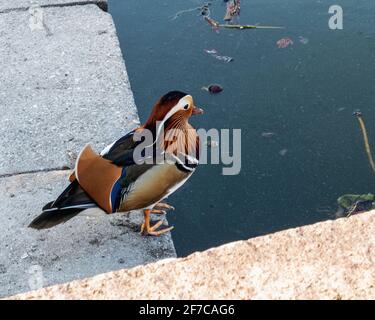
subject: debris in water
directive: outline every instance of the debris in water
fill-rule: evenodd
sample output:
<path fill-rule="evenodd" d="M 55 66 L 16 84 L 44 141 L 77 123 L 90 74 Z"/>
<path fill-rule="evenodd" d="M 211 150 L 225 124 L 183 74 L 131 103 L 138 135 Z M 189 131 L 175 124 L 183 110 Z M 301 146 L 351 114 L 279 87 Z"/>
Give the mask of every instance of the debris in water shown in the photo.
<path fill-rule="evenodd" d="M 218 55 L 214 56 L 216 59 L 224 62 L 227 63 L 234 61 L 235 60 L 231 57 L 227 56 L 221 56 Z"/>
<path fill-rule="evenodd" d="M 238 17 L 240 14 L 240 0 L 230 0 L 225 2 L 227 3 L 226 9 L 226 13 L 223 19 L 225 21 L 232 22 L 234 18 Z"/>
<path fill-rule="evenodd" d="M 227 63 L 234 61 L 234 58 L 227 56 L 225 56 L 219 55 L 216 49 L 213 49 L 209 50 L 205 49 L 204 51 L 208 54 L 220 61 Z"/>
<path fill-rule="evenodd" d="M 201 12 L 199 13 L 203 16 L 210 16 L 210 11 L 209 6 L 212 4 L 209 2 L 207 3 L 201 7 Z"/>
<path fill-rule="evenodd" d="M 205 49 L 204 51 L 209 54 L 217 54 L 218 53 L 216 49 L 210 49 L 212 50 Z"/>
<path fill-rule="evenodd" d="M 212 26 L 215 31 L 219 31 L 218 30 L 220 26 L 220 24 L 218 22 L 207 16 L 204 17 L 204 18 L 208 23 L 211 27 Z"/>
<path fill-rule="evenodd" d="M 263 132 L 261 135 L 262 137 L 267 138 L 271 138 L 276 135 L 274 132 Z"/>
<path fill-rule="evenodd" d="M 336 217 L 340 217 L 345 216 L 349 217 L 350 215 L 361 212 L 368 211 L 374 208 L 374 204 L 375 196 L 370 193 L 366 194 L 346 194 L 338 198 L 337 201 L 339 208 L 336 213 Z"/>
<path fill-rule="evenodd" d="M 247 29 L 284 29 L 284 27 L 274 26 L 251 25 L 231 24 L 221 24 L 215 20 L 209 17 L 210 16 L 206 16 L 204 17 L 208 24 L 212 26 L 214 30 L 218 32 L 219 30 L 219 28 L 238 29 L 242 30 Z"/>
<path fill-rule="evenodd" d="M 305 45 L 309 43 L 309 39 L 302 36 L 299 36 L 299 42 Z"/>
<path fill-rule="evenodd" d="M 242 30 L 247 29 L 284 29 L 284 27 L 276 26 L 272 26 L 254 25 L 248 25 L 230 24 L 219 24 L 218 27 L 221 27 L 231 29 L 238 29 Z"/>
<path fill-rule="evenodd" d="M 219 93 L 223 91 L 223 87 L 221 85 L 217 84 L 212 84 L 207 87 L 205 87 L 205 86 L 200 89 L 205 90 L 213 94 L 215 94 Z"/>
<path fill-rule="evenodd" d="M 179 16 L 183 14 L 192 12 L 197 11 L 199 11 L 199 15 L 206 16 L 210 16 L 210 11 L 209 7 L 211 4 L 211 2 L 208 2 L 202 6 L 197 7 L 179 11 L 174 15 L 171 18 L 171 20 L 176 20 Z"/>
<path fill-rule="evenodd" d="M 288 150 L 287 149 L 283 149 L 279 151 L 279 155 L 284 156 L 287 154 Z"/>
<path fill-rule="evenodd" d="M 286 37 L 284 38 L 283 38 L 277 41 L 276 43 L 279 49 L 280 48 L 285 48 L 289 46 L 289 45 L 293 45 L 294 43 L 290 38 Z"/>
<path fill-rule="evenodd" d="M 204 18 L 208 23 L 210 25 L 215 28 L 218 28 L 219 27 L 219 23 L 213 19 L 207 16 L 204 17 Z"/>

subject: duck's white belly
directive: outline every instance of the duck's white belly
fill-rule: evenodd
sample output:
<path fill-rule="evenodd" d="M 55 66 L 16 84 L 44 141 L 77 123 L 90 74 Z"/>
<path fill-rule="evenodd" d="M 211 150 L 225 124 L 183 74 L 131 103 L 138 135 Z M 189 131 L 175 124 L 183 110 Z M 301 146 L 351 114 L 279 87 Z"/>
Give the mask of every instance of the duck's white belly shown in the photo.
<path fill-rule="evenodd" d="M 120 206 L 119 211 L 128 211 L 138 209 L 151 207 L 158 202 L 171 194 L 184 184 L 191 175 L 193 173 L 187 173 L 180 170 L 173 164 L 163 163 L 165 164 L 156 165 L 148 170 L 138 178 L 130 188 L 130 189 Z"/>

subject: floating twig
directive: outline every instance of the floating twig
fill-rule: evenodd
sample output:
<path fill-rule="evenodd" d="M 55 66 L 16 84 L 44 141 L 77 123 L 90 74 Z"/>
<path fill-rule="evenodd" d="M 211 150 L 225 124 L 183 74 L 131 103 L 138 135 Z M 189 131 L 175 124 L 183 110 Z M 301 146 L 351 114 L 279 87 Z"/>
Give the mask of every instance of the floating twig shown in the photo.
<path fill-rule="evenodd" d="M 284 29 L 284 27 L 276 26 L 271 26 L 253 25 L 249 25 L 229 24 L 221 24 L 213 19 L 207 16 L 204 16 L 205 20 L 214 28 L 218 29 L 219 28 L 238 29 L 242 30 L 243 29 Z"/>
<path fill-rule="evenodd" d="M 285 29 L 285 27 L 275 26 L 271 26 L 253 25 L 241 25 L 223 24 L 219 24 L 219 27 L 227 28 L 232 29 Z"/>
<path fill-rule="evenodd" d="M 373 171 L 375 172 L 375 164 L 372 155 L 367 134 L 367 132 L 363 118 L 362 113 L 359 111 L 357 111 L 352 114 L 358 119 L 362 133 L 365 146 L 365 150 L 368 158 L 369 163 Z"/>
<path fill-rule="evenodd" d="M 220 24 L 216 21 L 208 16 L 205 16 L 204 18 L 208 23 L 210 25 L 214 28 L 219 28 L 220 26 Z"/>

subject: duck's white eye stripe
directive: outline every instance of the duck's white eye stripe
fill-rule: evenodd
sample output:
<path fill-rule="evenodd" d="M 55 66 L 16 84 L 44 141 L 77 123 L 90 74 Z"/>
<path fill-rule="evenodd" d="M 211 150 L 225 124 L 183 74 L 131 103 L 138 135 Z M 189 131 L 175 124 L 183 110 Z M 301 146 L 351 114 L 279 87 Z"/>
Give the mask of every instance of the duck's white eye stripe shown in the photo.
<path fill-rule="evenodd" d="M 193 98 L 189 95 L 187 95 L 179 100 L 179 102 L 168 112 L 160 123 L 157 130 L 156 136 L 153 143 L 146 147 L 150 147 L 155 144 L 158 139 L 162 129 L 163 129 L 165 122 L 174 114 L 179 111 L 183 109 L 185 105 L 189 105 L 189 98 L 186 97 L 190 97 L 191 100 Z"/>
<path fill-rule="evenodd" d="M 180 110 L 182 110 L 186 104 L 187 105 L 189 106 L 189 100 L 185 98 L 189 96 L 191 100 L 191 96 L 189 95 L 187 95 L 179 100 L 179 101 L 166 115 L 163 119 L 158 129 L 158 130 L 155 141 L 156 141 L 160 134 L 160 132 L 163 126 L 168 119 L 174 114 Z"/>

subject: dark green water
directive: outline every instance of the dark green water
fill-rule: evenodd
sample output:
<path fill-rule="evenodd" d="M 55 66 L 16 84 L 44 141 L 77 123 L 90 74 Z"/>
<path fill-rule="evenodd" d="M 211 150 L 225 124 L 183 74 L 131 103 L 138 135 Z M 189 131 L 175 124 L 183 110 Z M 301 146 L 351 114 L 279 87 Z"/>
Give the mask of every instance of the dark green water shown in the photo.
<path fill-rule="evenodd" d="M 286 26 L 286 30 L 222 30 L 217 34 L 194 12 L 182 15 L 174 21 L 170 18 L 178 11 L 202 5 L 205 1 L 191 0 L 141 0 L 133 1 L 111 0 L 109 9 L 115 21 L 140 117 L 144 121 L 157 98 L 172 89 L 177 89 L 190 93 L 206 112 L 204 116 L 193 120 L 195 128 L 242 128 L 242 170 L 238 176 L 222 176 L 220 165 L 202 165 L 188 182 L 168 200 L 177 210 L 168 214 L 169 222 L 175 226 L 173 237 L 179 256 L 231 241 L 253 237 L 292 227 L 313 223 L 332 218 L 323 208 L 329 207 L 333 213 L 336 209 L 336 198 L 343 194 L 375 192 L 375 177 L 368 164 L 357 120 L 352 115 L 353 110 L 359 109 L 363 112 L 371 141 L 375 142 L 374 116 L 375 112 L 375 0 L 342 0 L 332 3 L 328 1 L 288 0 L 242 0 L 240 22 L 244 24 L 256 24 Z M 330 30 L 328 26 L 328 7 L 333 4 L 340 4 L 344 11 L 344 30 Z M 221 21 L 225 11 L 223 1 L 215 0 L 211 7 L 211 17 Z M 203 49 L 217 49 L 220 54 L 232 56 L 234 61 L 226 64 L 207 55 Z M 210 95 L 200 88 L 211 83 L 220 83 L 225 89 L 220 95 Z M 275 41 L 288 36 L 295 44 L 280 50 Z M 272 138 L 262 137 L 263 131 L 276 133 Z M 307 44 L 299 43 L 299 35 L 309 39 Z M 284 149 L 288 150 L 284 156 L 278 153 Z"/>

